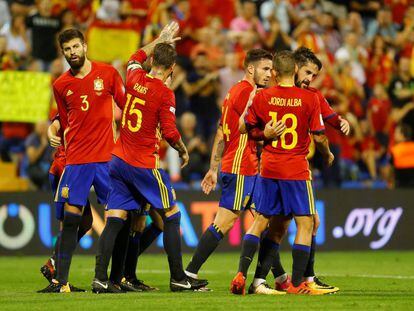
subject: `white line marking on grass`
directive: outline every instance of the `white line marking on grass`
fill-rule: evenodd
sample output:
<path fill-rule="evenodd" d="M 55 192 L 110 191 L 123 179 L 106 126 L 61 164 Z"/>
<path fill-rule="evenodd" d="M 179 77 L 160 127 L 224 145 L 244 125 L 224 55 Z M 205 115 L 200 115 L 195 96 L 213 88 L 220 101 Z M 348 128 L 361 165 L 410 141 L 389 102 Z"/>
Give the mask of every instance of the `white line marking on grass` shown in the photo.
<path fill-rule="evenodd" d="M 327 273 L 318 273 L 318 275 L 320 275 L 328 277 L 357 277 L 364 278 L 385 279 L 414 279 L 413 275 L 388 275 L 366 274 L 347 274 Z M 169 270 L 159 269 L 139 269 L 138 267 L 138 273 L 147 273 L 160 274 L 169 273 Z M 225 271 L 213 270 L 202 270 L 200 274 L 221 274 Z M 231 274 L 237 273 L 234 271 L 230 271 L 230 270 L 226 273 Z M 248 274 L 254 274 L 252 273 L 254 272 L 250 273 Z"/>

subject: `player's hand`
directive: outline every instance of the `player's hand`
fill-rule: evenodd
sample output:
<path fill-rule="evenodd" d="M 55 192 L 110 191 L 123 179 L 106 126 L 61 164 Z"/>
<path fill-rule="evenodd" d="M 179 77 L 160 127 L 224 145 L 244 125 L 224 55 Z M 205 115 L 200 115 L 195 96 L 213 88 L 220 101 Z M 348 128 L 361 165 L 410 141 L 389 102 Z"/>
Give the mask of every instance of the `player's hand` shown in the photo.
<path fill-rule="evenodd" d="M 280 137 L 283 133 L 285 131 L 286 127 L 285 123 L 280 120 L 276 122 L 275 122 L 272 120 L 270 120 L 265 126 L 264 133 L 264 137 L 265 135 L 266 139 L 276 139 Z"/>
<path fill-rule="evenodd" d="M 179 25 L 177 22 L 173 21 L 172 21 L 164 27 L 161 31 L 159 38 L 162 42 L 166 43 L 171 44 L 181 39 L 180 37 L 176 37 L 178 33 L 179 29 Z"/>
<path fill-rule="evenodd" d="M 249 96 L 248 103 L 247 101 L 246 109 L 248 109 L 252 104 L 254 98 L 256 94 L 258 89 L 257 86 L 258 85 L 255 85 L 252 91 Z"/>
<path fill-rule="evenodd" d="M 182 160 L 182 162 L 181 169 L 188 165 L 189 161 L 189 155 L 187 149 L 185 152 L 179 155 Z"/>
<path fill-rule="evenodd" d="M 59 147 L 61 144 L 61 139 L 60 137 L 48 132 L 48 137 L 50 146 L 54 147 L 55 148 Z"/>
<path fill-rule="evenodd" d="M 324 164 L 328 167 L 332 166 L 333 163 L 335 158 L 333 154 L 332 155 L 332 151 L 331 153 L 330 151 L 328 155 L 324 157 Z"/>
<path fill-rule="evenodd" d="M 203 192 L 207 195 L 213 190 L 215 190 L 217 183 L 217 172 L 214 171 L 210 169 L 206 174 L 201 183 L 201 187 Z"/>
<path fill-rule="evenodd" d="M 340 121 L 340 126 L 342 133 L 348 136 L 350 132 L 350 126 L 349 122 L 345 119 L 341 117 L 339 117 Z"/>

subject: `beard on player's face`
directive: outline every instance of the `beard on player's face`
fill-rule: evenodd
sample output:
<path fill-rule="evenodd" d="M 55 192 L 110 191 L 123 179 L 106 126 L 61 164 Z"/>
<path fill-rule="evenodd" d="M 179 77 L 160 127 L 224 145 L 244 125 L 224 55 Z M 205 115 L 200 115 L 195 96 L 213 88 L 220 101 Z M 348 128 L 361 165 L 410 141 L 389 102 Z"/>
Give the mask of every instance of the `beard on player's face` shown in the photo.
<path fill-rule="evenodd" d="M 77 70 L 75 69 L 79 69 L 84 65 L 86 57 L 85 58 L 85 53 L 80 53 L 79 55 L 77 54 L 72 54 L 68 57 L 65 57 L 71 68 Z"/>

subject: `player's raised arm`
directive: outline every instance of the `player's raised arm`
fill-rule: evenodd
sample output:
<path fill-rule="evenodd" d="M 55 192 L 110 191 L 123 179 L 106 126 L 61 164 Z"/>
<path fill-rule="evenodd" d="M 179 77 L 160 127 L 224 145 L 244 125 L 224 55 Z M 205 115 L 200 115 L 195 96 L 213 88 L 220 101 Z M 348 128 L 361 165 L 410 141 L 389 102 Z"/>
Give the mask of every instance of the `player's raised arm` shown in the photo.
<path fill-rule="evenodd" d="M 152 54 L 156 45 L 160 43 L 164 43 L 171 44 L 180 39 L 177 35 L 179 30 L 179 26 L 177 22 L 173 21 L 164 27 L 161 32 L 158 38 L 141 48 L 135 53 L 131 57 L 129 61 L 127 66 L 127 70 L 142 69 L 142 64 L 148 56 Z"/>

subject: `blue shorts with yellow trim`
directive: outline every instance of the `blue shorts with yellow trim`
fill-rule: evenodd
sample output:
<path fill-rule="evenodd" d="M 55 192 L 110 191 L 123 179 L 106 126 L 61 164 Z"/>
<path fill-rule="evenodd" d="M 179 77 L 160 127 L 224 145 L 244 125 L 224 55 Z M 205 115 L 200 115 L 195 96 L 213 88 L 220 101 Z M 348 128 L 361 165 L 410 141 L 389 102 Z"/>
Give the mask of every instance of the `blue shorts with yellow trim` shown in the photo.
<path fill-rule="evenodd" d="M 251 176 L 246 176 L 238 174 L 224 173 L 220 173 L 220 178 L 222 182 L 222 191 L 219 206 L 231 210 L 238 211 L 242 211 L 251 206 L 252 200 L 252 196 L 255 186 L 256 179 L 257 175 Z"/>
<path fill-rule="evenodd" d="M 256 182 L 253 201 L 255 202 L 256 211 L 263 215 L 270 216 L 280 215 L 287 216 L 293 215 L 296 216 L 304 216 L 313 215 L 317 212 L 315 210 L 314 199 L 311 180 L 281 180 L 265 178 L 259 175 Z"/>
<path fill-rule="evenodd" d="M 108 162 L 101 162 L 99 163 L 91 163 L 70 165 L 66 165 L 61 177 L 55 197 L 55 202 L 62 203 L 67 203 L 71 205 L 86 206 L 91 187 L 93 186 L 98 199 L 98 204 L 106 204 L 109 191 L 109 181 Z"/>
<path fill-rule="evenodd" d="M 144 216 L 150 207 L 158 209 L 167 209 L 175 206 L 175 195 L 168 175 L 163 169 L 151 169 L 135 167 L 129 164 L 114 155 L 110 163 L 109 176 L 110 174 L 110 190 L 108 200 L 107 209 L 137 210 L 139 210 Z"/>

